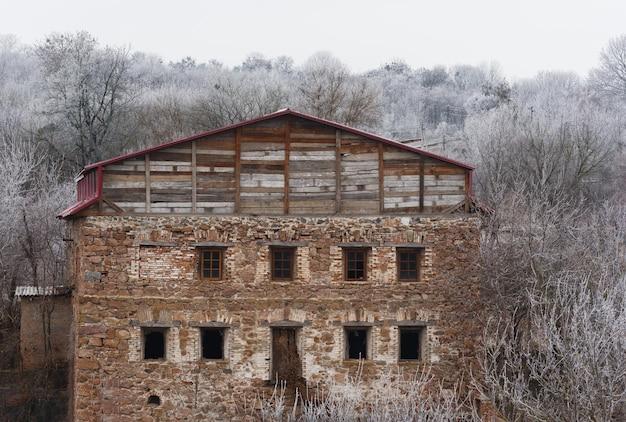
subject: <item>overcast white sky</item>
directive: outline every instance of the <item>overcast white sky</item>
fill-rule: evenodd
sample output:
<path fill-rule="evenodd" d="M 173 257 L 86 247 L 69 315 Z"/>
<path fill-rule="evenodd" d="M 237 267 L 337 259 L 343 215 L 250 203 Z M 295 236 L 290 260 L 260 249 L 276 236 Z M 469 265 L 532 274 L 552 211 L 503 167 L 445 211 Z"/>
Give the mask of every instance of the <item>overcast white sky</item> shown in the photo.
<path fill-rule="evenodd" d="M 104 44 L 129 45 L 134 49 L 158 54 L 169 61 L 191 56 L 202 62 L 214 58 L 230 66 L 240 63 L 250 52 L 260 52 L 267 56 L 291 55 L 298 64 L 316 51 L 330 51 L 356 71 L 374 68 L 391 59 L 402 58 L 412 66 L 499 63 L 506 76 L 513 78 L 532 76 L 541 70 L 572 70 L 583 76 L 597 63 L 599 52 L 609 39 L 626 32 L 626 0 L 530 0 L 518 1 L 496 0 L 439 0 L 419 1 L 397 0 L 362 0 L 264 1 L 242 0 L 214 1 L 204 0 L 0 0 L 0 33 L 16 34 L 21 42 L 30 43 L 42 40 L 47 33 L 88 30 Z"/>

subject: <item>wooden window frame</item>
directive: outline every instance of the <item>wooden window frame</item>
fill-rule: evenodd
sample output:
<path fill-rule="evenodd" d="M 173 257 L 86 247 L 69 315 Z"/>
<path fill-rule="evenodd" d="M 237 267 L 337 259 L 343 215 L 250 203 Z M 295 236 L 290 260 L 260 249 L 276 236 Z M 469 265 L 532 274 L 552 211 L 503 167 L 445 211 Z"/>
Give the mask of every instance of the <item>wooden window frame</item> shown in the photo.
<path fill-rule="evenodd" d="M 368 267 L 370 251 L 370 248 L 366 247 L 350 247 L 348 248 L 343 248 L 342 255 L 343 253 L 343 277 L 345 281 L 354 282 L 366 282 L 368 279 Z M 363 261 L 364 264 L 363 269 L 363 278 L 348 278 L 348 254 L 351 252 L 360 252 L 364 254 Z"/>
<path fill-rule="evenodd" d="M 296 276 L 296 267 L 295 262 L 297 258 L 297 247 L 293 246 L 270 246 L 270 277 L 272 281 L 286 282 L 295 280 Z M 275 277 L 275 265 L 274 252 L 284 252 L 286 251 L 290 253 L 290 269 L 291 277 Z"/>
<path fill-rule="evenodd" d="M 422 248 L 400 247 L 396 249 L 396 277 L 399 282 L 419 282 L 421 277 L 421 267 L 423 252 Z M 401 275 L 401 266 L 400 253 L 413 252 L 416 254 L 416 278 L 403 278 Z"/>
<path fill-rule="evenodd" d="M 426 341 L 427 327 L 425 326 L 399 326 L 398 329 L 398 349 L 397 349 L 399 362 L 420 362 L 424 361 L 424 350 Z M 418 332 L 418 356 L 416 359 L 412 359 L 402 358 L 402 331 L 413 331 Z"/>
<path fill-rule="evenodd" d="M 212 247 L 199 248 L 199 270 L 201 279 L 206 280 L 219 281 L 223 279 L 224 255 L 224 248 Z M 205 267 L 204 264 L 205 260 L 204 258 L 204 254 L 209 252 L 215 252 L 219 253 L 219 273 L 218 277 L 205 277 L 204 274 Z"/>

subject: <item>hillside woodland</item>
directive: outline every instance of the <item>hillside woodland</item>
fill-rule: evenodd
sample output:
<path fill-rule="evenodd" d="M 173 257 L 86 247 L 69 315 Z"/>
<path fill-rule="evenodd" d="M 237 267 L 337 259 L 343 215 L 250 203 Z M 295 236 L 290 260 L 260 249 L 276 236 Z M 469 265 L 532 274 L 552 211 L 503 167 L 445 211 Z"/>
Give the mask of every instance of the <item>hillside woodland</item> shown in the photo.
<path fill-rule="evenodd" d="M 484 205 L 481 262 L 485 307 L 483 348 L 478 365 L 466 375 L 477 391 L 509 420 L 606 421 L 624 418 L 626 398 L 626 35 L 610 40 L 599 54 L 595 70 L 583 77 L 572 73 L 541 72 L 531 79 L 506 80 L 497 65 L 414 68 L 397 59 L 363 73 L 353 73 L 341 60 L 327 53 L 317 53 L 299 64 L 287 56 L 268 58 L 254 53 L 232 69 L 217 61 L 198 62 L 190 56 L 169 64 L 159 57 L 122 47 L 102 45 L 87 32 L 50 35 L 36 45 L 24 45 L 11 35 L 0 37 L 0 310 L 0 370 L 19 370 L 19 308 L 13 295 L 16 285 L 63 285 L 65 278 L 65 226 L 55 215 L 73 200 L 73 178 L 85 164 L 182 136 L 251 118 L 287 107 L 377 133 L 469 162 L 477 166 L 474 182 L 475 199 Z M 381 400 L 370 420 L 385 414 L 393 420 L 418 420 L 411 402 L 426 382 L 423 376 L 407 385 L 411 392 L 398 402 L 382 391 L 395 391 L 381 380 Z M 422 402 L 424 420 L 456 420 L 458 409 L 447 396 Z M 323 414 L 309 402 L 311 420 L 335 420 L 356 407 L 354 395 L 327 403 L 324 408 L 339 413 Z M 265 419 L 285 417 L 277 399 L 262 405 Z"/>

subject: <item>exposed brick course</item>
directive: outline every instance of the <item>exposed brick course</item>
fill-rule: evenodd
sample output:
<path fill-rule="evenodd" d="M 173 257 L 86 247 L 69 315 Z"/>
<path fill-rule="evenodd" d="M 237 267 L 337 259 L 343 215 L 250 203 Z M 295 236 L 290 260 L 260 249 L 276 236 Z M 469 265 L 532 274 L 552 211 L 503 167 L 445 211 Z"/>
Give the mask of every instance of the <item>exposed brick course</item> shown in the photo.
<path fill-rule="evenodd" d="M 446 382 L 455 382 L 472 359 L 480 329 L 476 316 L 480 309 L 477 264 L 479 249 L 479 219 L 467 215 L 444 217 L 246 217 L 242 216 L 198 217 L 175 216 L 153 217 L 88 217 L 74 220 L 74 301 L 76 344 L 74 360 L 74 417 L 79 420 L 125 421 L 152 420 L 229 419 L 259 387 L 266 386 L 271 377 L 271 326 L 282 323 L 299 324 L 298 344 L 303 376 L 310 385 L 330 379 L 340 380 L 357 368 L 355 362 L 344 360 L 344 324 L 363 324 L 371 327 L 371 356 L 364 366 L 365 380 L 398 363 L 398 324 L 418 321 L 427 325 L 422 363 L 433 364 L 433 371 Z M 197 270 L 198 251 L 194 242 L 226 242 L 223 281 L 201 280 Z M 286 282 L 271 281 L 269 250 L 272 241 L 297 243 L 295 280 Z M 397 282 L 395 244 L 418 243 L 425 245 L 419 283 Z M 344 282 L 341 244 L 358 242 L 370 245 L 367 282 Z M 141 325 L 156 324 L 168 326 L 166 360 L 155 362 L 142 361 Z M 199 324 L 216 323 L 226 326 L 224 361 L 201 360 Z M 147 405 L 149 395 L 160 395 L 162 405 Z M 401 362 L 402 367 L 416 368 L 419 364 Z"/>

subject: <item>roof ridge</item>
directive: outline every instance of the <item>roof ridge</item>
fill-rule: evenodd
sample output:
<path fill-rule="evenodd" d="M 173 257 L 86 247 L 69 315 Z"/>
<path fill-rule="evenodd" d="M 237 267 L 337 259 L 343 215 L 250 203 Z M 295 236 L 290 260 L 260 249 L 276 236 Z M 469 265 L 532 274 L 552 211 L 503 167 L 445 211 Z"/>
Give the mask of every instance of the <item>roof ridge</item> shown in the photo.
<path fill-rule="evenodd" d="M 289 108 L 283 108 L 271 113 L 251 119 L 243 121 L 211 130 L 200 132 L 196 134 L 176 139 L 151 147 L 120 155 L 104 160 L 86 165 L 79 174 L 97 167 L 109 165 L 121 161 L 139 156 L 183 143 L 193 141 L 204 137 L 213 135 L 274 118 L 289 115 L 301 118 L 330 126 L 380 142 L 381 142 L 440 161 L 445 162 L 465 168 L 472 171 L 475 167 L 469 164 L 418 148 L 407 145 L 395 140 L 391 139 L 329 120 L 293 110 Z"/>

